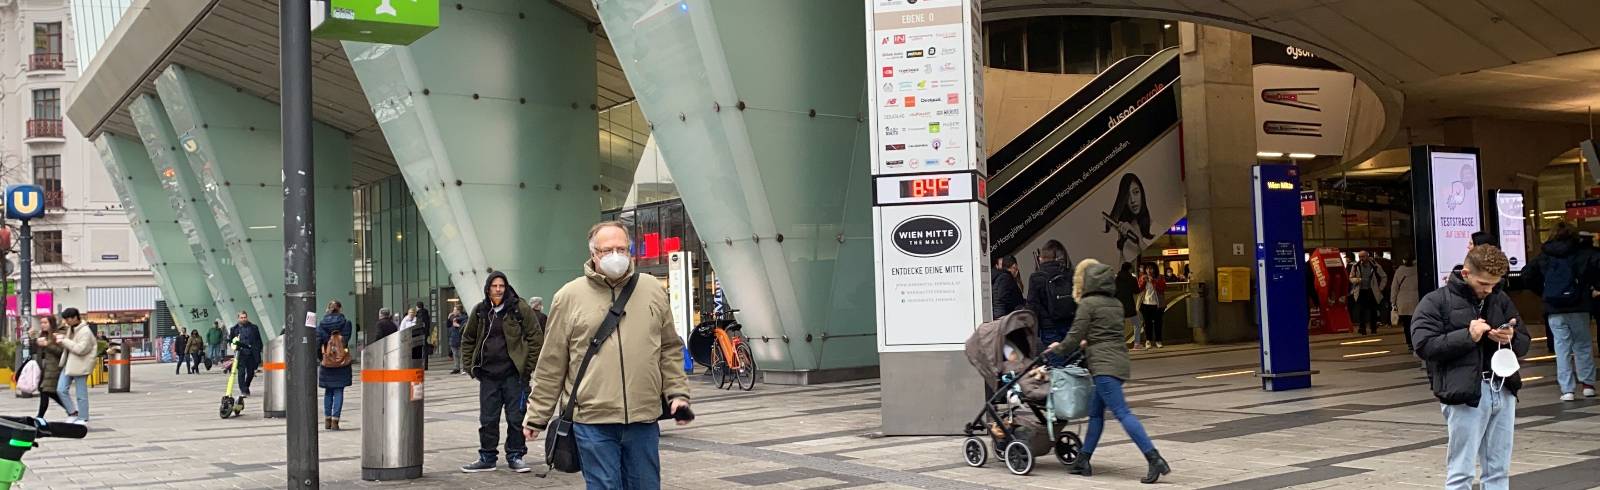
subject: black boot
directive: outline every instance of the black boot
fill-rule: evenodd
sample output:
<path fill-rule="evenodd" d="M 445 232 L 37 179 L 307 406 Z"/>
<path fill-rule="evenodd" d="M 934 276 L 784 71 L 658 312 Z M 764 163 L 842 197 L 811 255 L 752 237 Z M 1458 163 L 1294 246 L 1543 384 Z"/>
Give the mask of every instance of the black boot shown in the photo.
<path fill-rule="evenodd" d="M 1074 463 L 1069 469 L 1069 473 L 1075 475 L 1080 475 L 1086 477 L 1092 476 L 1092 467 L 1090 463 L 1091 453 L 1080 453 Z"/>
<path fill-rule="evenodd" d="M 1152 450 L 1144 454 L 1148 462 L 1148 469 L 1146 477 L 1142 478 L 1140 483 L 1149 484 L 1153 484 L 1157 482 L 1161 476 L 1170 473 L 1170 467 L 1164 458 L 1160 455 L 1158 450 Z"/>

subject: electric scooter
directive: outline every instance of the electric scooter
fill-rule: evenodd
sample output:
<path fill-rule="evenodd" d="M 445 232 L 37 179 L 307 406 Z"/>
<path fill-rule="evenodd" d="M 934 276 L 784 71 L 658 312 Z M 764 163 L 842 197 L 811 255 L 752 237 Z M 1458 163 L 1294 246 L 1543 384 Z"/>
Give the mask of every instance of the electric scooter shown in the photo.
<path fill-rule="evenodd" d="M 225 369 L 225 375 L 228 379 L 226 387 L 225 393 L 220 402 L 219 415 L 223 419 L 239 416 L 244 410 L 245 404 L 243 396 L 235 397 L 234 391 L 238 376 L 239 375 L 230 368 L 237 365 L 237 357 L 227 360 L 228 365 Z"/>
<path fill-rule="evenodd" d="M 9 444 L 0 445 L 0 490 L 8 490 L 21 480 L 27 467 L 21 460 L 26 452 L 37 446 L 37 439 L 51 437 L 82 439 L 87 435 L 87 426 L 61 422 L 48 422 L 42 418 L 28 417 L 4 416 L 0 418 L 0 439 L 9 440 Z"/>

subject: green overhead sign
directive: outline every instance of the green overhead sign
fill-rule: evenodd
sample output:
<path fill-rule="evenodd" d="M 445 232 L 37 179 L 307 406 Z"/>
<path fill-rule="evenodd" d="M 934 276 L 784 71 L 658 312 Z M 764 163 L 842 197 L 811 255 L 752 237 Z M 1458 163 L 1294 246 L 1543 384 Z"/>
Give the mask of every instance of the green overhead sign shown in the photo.
<path fill-rule="evenodd" d="M 407 45 L 439 27 L 440 7 L 438 0 L 311 0 L 312 4 L 312 16 L 313 36 L 321 38 L 399 45 Z"/>

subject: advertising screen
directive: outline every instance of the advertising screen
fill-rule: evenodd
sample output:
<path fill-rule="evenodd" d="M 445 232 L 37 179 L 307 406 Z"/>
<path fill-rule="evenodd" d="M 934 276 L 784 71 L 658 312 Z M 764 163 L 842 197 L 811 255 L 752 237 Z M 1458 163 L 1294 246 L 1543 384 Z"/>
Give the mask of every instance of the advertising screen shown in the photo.
<path fill-rule="evenodd" d="M 1496 191 L 1495 195 L 1496 205 L 1496 219 L 1497 227 L 1496 232 L 1503 250 L 1509 260 L 1511 273 L 1520 273 L 1527 263 L 1527 246 L 1525 232 L 1525 221 L 1524 196 L 1521 192 L 1509 191 Z"/>
<path fill-rule="evenodd" d="M 1479 185 L 1478 178 L 1478 155 L 1471 153 L 1430 151 L 1429 160 L 1435 263 L 1435 278 L 1438 285 L 1443 286 L 1454 267 L 1462 262 L 1471 244 L 1471 235 L 1482 229 Z"/>

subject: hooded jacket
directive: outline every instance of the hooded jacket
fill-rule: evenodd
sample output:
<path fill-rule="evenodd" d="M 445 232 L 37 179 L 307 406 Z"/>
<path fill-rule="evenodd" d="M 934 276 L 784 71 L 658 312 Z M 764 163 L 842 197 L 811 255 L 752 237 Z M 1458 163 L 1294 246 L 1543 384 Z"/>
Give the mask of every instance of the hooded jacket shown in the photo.
<path fill-rule="evenodd" d="M 1025 299 L 1016 277 L 1008 270 L 995 268 L 991 271 L 992 291 L 993 297 L 992 312 L 994 318 L 998 319 L 1025 306 Z"/>
<path fill-rule="evenodd" d="M 532 374 L 540 355 L 546 333 L 538 323 L 530 307 L 518 296 L 504 273 L 497 271 L 489 275 L 484 284 L 484 299 L 477 304 L 469 315 L 462 333 L 461 352 L 465 372 L 478 377 L 483 368 L 496 369 L 496 362 L 508 360 L 513 364 L 516 377 L 526 379 Z M 497 312 L 490 299 L 489 288 L 496 277 L 506 281 L 506 289 L 501 302 L 504 307 Z"/>
<path fill-rule="evenodd" d="M 359 355 L 360 349 L 351 347 L 357 343 L 353 340 L 354 330 L 352 323 L 341 313 L 331 312 L 324 315 L 316 327 L 316 333 L 319 345 L 317 355 L 319 363 L 318 382 L 319 387 L 326 388 L 341 388 L 350 386 L 352 382 L 352 364 L 342 367 L 332 368 L 320 365 L 321 359 L 321 354 L 326 347 L 333 333 L 338 332 L 343 336 L 345 345 L 352 357 Z"/>
<path fill-rule="evenodd" d="M 1469 326 L 1473 320 L 1482 318 L 1493 328 L 1518 319 L 1510 348 L 1518 358 L 1527 355 L 1531 338 L 1510 298 L 1498 287 L 1486 298 L 1479 300 L 1472 289 L 1459 274 L 1451 274 L 1445 287 L 1432 291 L 1422 298 L 1415 310 L 1411 326 L 1414 351 L 1425 361 L 1433 394 L 1442 404 L 1478 406 L 1484 374 L 1489 368 L 1489 359 L 1500 346 L 1485 333 L 1477 343 L 1472 340 Z M 1516 395 L 1522 384 L 1519 372 L 1504 380 L 1503 388 Z"/>
<path fill-rule="evenodd" d="M 587 424 L 654 423 L 661 414 L 663 399 L 690 398 L 682 354 L 683 342 L 675 329 L 667 293 L 660 280 L 648 274 L 641 274 L 615 332 L 605 340 L 593 358 L 578 391 L 574 422 Z M 562 287 L 553 298 L 549 320 L 549 333 L 534 379 L 525 425 L 543 431 L 559 403 L 565 403 L 562 393 L 568 393 L 592 339 L 633 269 L 620 281 L 611 281 L 595 270 L 592 263 L 585 263 L 585 274 Z"/>
<path fill-rule="evenodd" d="M 1553 239 L 1543 244 L 1540 255 L 1534 258 L 1523 271 L 1524 281 L 1532 291 L 1543 297 L 1545 286 L 1544 268 L 1555 259 L 1568 260 L 1578 285 L 1576 290 L 1579 294 L 1576 302 L 1566 305 L 1553 305 L 1546 301 L 1544 305 L 1546 314 L 1575 313 L 1590 313 L 1594 301 L 1590 293 L 1600 281 L 1600 259 L 1591 247 L 1583 246 L 1575 239 Z"/>
<path fill-rule="evenodd" d="M 1094 376 L 1111 376 L 1125 381 L 1131 378 L 1131 365 L 1124 335 L 1124 311 L 1122 303 L 1116 298 L 1115 272 L 1112 268 L 1093 259 L 1085 259 L 1077 266 L 1074 276 L 1074 296 L 1077 301 L 1076 317 L 1065 339 L 1055 350 L 1059 354 L 1077 349 L 1080 342 L 1087 340 L 1085 351 L 1085 366 Z"/>

